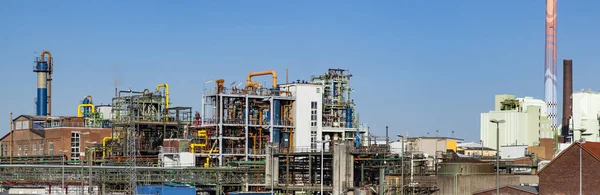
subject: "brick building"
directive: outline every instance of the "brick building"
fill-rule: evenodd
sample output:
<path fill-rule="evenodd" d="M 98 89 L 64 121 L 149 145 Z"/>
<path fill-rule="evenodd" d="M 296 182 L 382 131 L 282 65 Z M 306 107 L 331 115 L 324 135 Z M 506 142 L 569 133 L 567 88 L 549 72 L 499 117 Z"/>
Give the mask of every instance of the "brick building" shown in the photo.
<path fill-rule="evenodd" d="M 539 186 L 540 194 L 600 194 L 600 189 L 597 184 L 600 184 L 600 160 L 600 142 L 587 142 L 581 143 L 577 142 L 572 144 L 564 150 L 548 164 L 541 169 L 538 174 L 540 182 Z"/>
<path fill-rule="evenodd" d="M 534 186 L 524 186 L 512 185 L 508 185 L 506 186 L 501 186 L 499 189 L 501 195 L 535 195 L 539 194 L 538 192 L 538 188 Z M 496 195 L 496 188 L 492 188 L 494 189 L 488 189 L 480 191 L 473 193 L 473 195 Z"/>
<path fill-rule="evenodd" d="M 78 160 L 81 152 L 85 152 L 85 147 L 90 147 L 92 142 L 96 142 L 97 145 L 101 145 L 104 137 L 110 137 L 112 130 L 105 125 L 101 124 L 97 124 L 84 118 L 78 117 L 37 116 L 21 115 L 13 120 L 13 132 L 8 133 L 0 139 L 1 156 L 2 156 L 0 163 L 8 163 L 7 160 L 11 155 L 11 151 L 14 159 L 21 159 L 37 157 L 60 156 L 65 154 L 67 160 Z"/>

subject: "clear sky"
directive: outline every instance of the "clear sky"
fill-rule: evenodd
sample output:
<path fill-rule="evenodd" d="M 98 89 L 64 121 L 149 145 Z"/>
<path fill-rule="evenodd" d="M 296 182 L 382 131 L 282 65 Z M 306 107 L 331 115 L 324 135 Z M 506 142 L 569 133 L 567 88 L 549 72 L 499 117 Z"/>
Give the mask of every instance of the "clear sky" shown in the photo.
<path fill-rule="evenodd" d="M 387 124 L 391 135 L 408 132 L 410 136 L 433 135 L 438 129 L 443 137 L 455 130 L 455 136 L 471 141 L 479 140 L 480 113 L 493 109 L 493 95 L 503 93 L 543 98 L 544 38 L 545 0 L 480 1 L 470 0 L 443 1 L 425 0 L 364 1 L 143 1 L 0 1 L 0 81 L 3 85 L 0 115 L 6 122 L 0 133 L 7 133 L 9 115 L 35 114 L 36 76 L 32 71 L 33 60 L 44 48 L 51 51 L 55 61 L 53 89 L 53 115 L 75 115 L 77 106 L 86 94 L 92 95 L 95 104 L 109 103 L 114 93 L 115 79 L 119 79 L 118 88 L 153 89 L 158 83 L 170 84 L 173 105 L 193 106 L 194 110 L 200 110 L 203 81 L 224 78 L 228 84 L 244 81 L 248 72 L 274 69 L 281 75 L 289 68 L 289 80 L 309 80 L 311 75 L 321 74 L 329 68 L 349 68 L 354 76 L 351 82 L 361 121 L 369 124 L 373 132 L 383 136 Z M 562 87 L 562 58 L 574 59 L 574 89 L 589 88 L 598 89 L 598 49 L 600 28 L 598 24 L 600 2 L 588 0 L 558 2 L 558 32 L 559 82 Z M 284 82 L 284 76 L 279 76 L 280 83 Z"/>

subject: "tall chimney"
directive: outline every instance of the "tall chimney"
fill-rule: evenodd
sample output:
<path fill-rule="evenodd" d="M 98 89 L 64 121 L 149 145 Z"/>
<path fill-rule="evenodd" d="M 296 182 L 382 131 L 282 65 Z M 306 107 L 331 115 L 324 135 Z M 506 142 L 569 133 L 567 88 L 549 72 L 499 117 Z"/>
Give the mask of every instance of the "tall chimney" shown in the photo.
<path fill-rule="evenodd" d="M 570 126 L 569 121 L 572 116 L 572 95 L 573 91 L 572 74 L 572 59 L 564 59 L 563 62 L 563 72 L 564 70 L 563 77 L 563 107 L 562 124 L 561 135 L 566 138 L 568 137 L 569 133 L 569 128 Z"/>

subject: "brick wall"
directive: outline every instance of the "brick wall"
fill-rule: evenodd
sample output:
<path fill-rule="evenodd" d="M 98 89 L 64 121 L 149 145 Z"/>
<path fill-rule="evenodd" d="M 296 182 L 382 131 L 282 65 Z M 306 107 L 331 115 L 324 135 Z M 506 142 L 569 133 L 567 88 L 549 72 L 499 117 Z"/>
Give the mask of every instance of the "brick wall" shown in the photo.
<path fill-rule="evenodd" d="M 504 187 L 499 190 L 501 195 L 534 195 L 534 193 L 527 192 L 519 190 L 509 187 Z M 496 195 L 496 191 L 494 188 L 493 190 L 484 191 L 484 192 L 475 193 L 472 195 Z"/>
<path fill-rule="evenodd" d="M 57 155 L 64 154 L 60 150 L 68 151 L 64 153 L 70 161 L 71 151 L 71 132 L 90 132 L 90 134 L 81 136 L 81 142 L 83 143 L 83 147 L 87 147 L 91 145 L 84 142 L 95 142 L 101 145 L 102 143 L 102 139 L 111 135 L 111 128 L 49 128 L 45 130 L 44 129 L 45 139 L 29 130 L 14 130 L 13 156 L 19 156 L 19 145 L 21 145 L 21 156 L 25 156 L 25 145 L 27 145 L 27 155 L 30 156 L 34 155 L 33 150 L 33 144 L 36 144 L 37 154 L 41 156 L 40 149 L 43 142 L 43 155 L 51 155 L 50 147 L 53 147 L 52 154 Z M 0 141 L 3 146 L 10 146 L 11 135 L 7 135 L 4 139 Z"/>
<path fill-rule="evenodd" d="M 540 183 L 540 194 L 579 194 L 579 180 L 580 176 L 579 172 L 579 152 L 580 146 L 576 144 L 571 147 L 558 157 L 553 160 L 553 162 L 546 166 L 539 175 Z M 600 188 L 597 187 L 600 182 L 600 162 L 591 155 L 582 149 L 582 178 L 583 194 L 600 194 Z"/>

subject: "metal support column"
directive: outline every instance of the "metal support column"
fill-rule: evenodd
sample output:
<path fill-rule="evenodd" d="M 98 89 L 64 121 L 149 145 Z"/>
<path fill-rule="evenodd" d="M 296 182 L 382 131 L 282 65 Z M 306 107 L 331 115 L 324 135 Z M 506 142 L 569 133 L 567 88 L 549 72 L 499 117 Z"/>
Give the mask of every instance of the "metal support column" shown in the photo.
<path fill-rule="evenodd" d="M 244 125 L 245 131 L 245 158 L 247 162 L 249 160 L 248 156 L 249 144 L 249 101 L 247 93 L 244 98 L 245 100 L 245 115 L 244 113 L 245 121 L 245 127 Z"/>
<path fill-rule="evenodd" d="M 218 127 L 219 137 L 219 166 L 223 166 L 223 123 L 223 97 L 221 94 L 217 94 L 218 99 L 219 103 L 219 107 L 218 107 L 217 111 L 219 114 L 219 123 Z"/>

